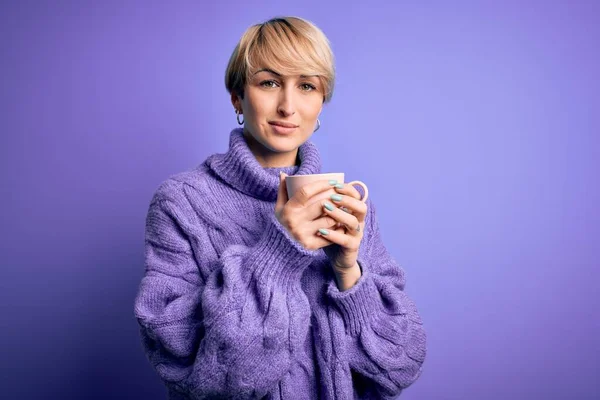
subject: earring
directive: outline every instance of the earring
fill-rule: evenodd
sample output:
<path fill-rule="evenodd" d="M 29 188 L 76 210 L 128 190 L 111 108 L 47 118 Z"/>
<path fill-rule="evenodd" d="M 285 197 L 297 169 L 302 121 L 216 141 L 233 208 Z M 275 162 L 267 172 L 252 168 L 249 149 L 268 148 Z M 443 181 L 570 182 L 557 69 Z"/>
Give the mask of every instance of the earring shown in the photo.
<path fill-rule="evenodd" d="M 317 126 L 315 130 L 312 132 L 315 132 L 319 130 L 321 125 L 321 124 L 318 118 L 317 119 Z"/>
<path fill-rule="evenodd" d="M 244 124 L 244 120 L 240 121 L 240 115 L 243 115 L 239 113 L 241 112 L 240 111 L 236 109 L 236 119 L 239 125 L 243 125 Z"/>

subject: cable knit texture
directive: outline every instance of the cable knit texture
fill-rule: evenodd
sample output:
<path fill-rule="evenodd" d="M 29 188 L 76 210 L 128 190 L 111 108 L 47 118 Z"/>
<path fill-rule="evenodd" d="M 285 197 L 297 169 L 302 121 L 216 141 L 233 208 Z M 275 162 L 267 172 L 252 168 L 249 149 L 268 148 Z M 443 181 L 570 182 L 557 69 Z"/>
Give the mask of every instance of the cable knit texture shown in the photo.
<path fill-rule="evenodd" d="M 364 235 L 358 259 L 363 274 L 355 286 L 343 292 L 338 290 L 331 266 L 323 250 L 307 250 L 288 233 L 274 215 L 280 171 L 293 175 L 321 173 L 320 156 L 314 144 L 308 141 L 299 148 L 299 166 L 279 168 L 263 168 L 252 154 L 240 128 L 231 131 L 228 151 L 224 154 L 214 154 L 196 168 L 172 176 L 161 184 L 152 197 L 147 215 L 145 237 L 145 270 L 134 305 L 135 316 L 139 324 L 143 348 L 151 364 L 167 388 L 170 399 L 394 399 L 420 376 L 426 352 L 426 338 L 421 319 L 414 304 L 404 291 L 405 279 L 404 271 L 389 254 L 381 239 L 373 203 L 369 200 Z"/>

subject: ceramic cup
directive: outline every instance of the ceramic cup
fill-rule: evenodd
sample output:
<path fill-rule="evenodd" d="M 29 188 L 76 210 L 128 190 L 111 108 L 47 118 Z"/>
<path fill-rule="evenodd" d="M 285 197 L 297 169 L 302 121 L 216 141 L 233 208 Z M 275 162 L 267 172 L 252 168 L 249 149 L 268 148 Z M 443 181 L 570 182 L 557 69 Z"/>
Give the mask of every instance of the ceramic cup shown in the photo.
<path fill-rule="evenodd" d="M 339 183 L 342 183 L 346 185 L 358 185 L 362 187 L 364 192 L 364 197 L 360 200 L 364 202 L 368 199 L 368 189 L 366 184 L 358 180 L 347 183 L 344 182 L 344 173 L 327 173 L 323 174 L 298 175 L 288 176 L 285 179 L 288 198 L 292 198 L 297 190 L 306 184 L 321 180 L 335 180 Z M 333 194 L 337 193 L 333 187 L 329 190 L 325 191 L 314 197 L 315 202 L 329 198 Z"/>

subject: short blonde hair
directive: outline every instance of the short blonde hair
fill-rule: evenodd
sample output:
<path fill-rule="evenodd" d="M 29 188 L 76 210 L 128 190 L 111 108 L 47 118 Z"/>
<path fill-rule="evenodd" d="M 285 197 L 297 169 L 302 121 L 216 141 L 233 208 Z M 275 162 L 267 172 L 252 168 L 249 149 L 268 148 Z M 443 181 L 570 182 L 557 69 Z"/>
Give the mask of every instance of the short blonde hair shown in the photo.
<path fill-rule="evenodd" d="M 230 94 L 234 92 L 243 98 L 244 92 L 244 87 L 252 75 L 261 68 L 269 68 L 283 75 L 318 75 L 324 90 L 323 101 L 328 102 L 332 97 L 335 78 L 334 56 L 331 50 L 329 41 L 322 31 L 312 23 L 299 17 L 282 17 L 271 19 L 263 23 L 254 25 L 247 29 L 232 53 L 225 74 L 225 85 Z"/>

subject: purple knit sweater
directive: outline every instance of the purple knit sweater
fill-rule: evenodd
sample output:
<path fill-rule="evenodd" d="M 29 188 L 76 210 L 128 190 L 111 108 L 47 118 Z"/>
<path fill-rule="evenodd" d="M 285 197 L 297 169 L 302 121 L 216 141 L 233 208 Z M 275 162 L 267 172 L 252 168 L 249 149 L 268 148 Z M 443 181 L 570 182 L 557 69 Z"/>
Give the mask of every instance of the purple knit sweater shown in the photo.
<path fill-rule="evenodd" d="M 140 325 L 144 352 L 167 388 L 171 399 L 358 399 L 393 399 L 419 377 L 426 352 L 426 338 L 421 319 L 414 304 L 404 292 L 405 273 L 387 251 L 381 239 L 373 203 L 369 200 L 364 235 L 357 259 L 363 273 L 355 286 L 343 292 L 338 290 L 331 266 L 323 250 L 307 250 L 289 234 L 273 215 L 281 170 L 290 175 L 320 173 L 321 165 L 319 154 L 314 144 L 308 141 L 299 148 L 300 166 L 280 168 L 263 168 L 250 151 L 239 128 L 231 132 L 228 152 L 211 156 L 197 168 L 172 176 L 161 184 L 152 198 L 146 220 L 145 270 L 135 302 L 135 315 Z"/>

